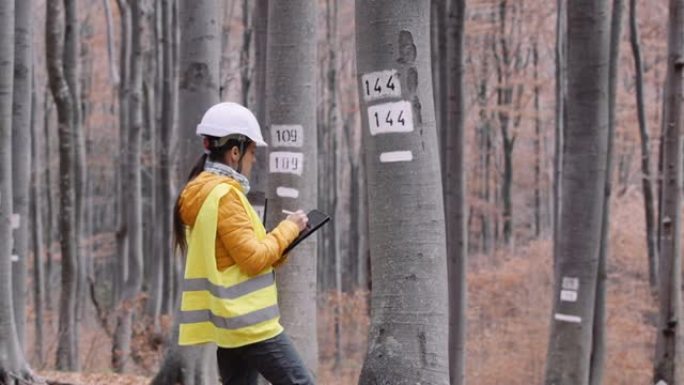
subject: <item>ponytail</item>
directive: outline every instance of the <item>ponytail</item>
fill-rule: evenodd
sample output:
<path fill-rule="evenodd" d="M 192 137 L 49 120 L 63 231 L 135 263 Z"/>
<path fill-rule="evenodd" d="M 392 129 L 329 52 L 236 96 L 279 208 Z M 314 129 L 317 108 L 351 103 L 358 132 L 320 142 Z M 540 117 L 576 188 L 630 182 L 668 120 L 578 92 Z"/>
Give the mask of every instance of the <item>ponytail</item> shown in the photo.
<path fill-rule="evenodd" d="M 173 222 L 173 241 L 175 249 L 179 250 L 184 254 L 187 250 L 187 242 L 185 234 L 185 226 L 182 221 L 180 211 L 180 193 L 174 205 Z M 208 156 L 207 154 L 203 154 L 194 165 L 188 177 L 186 184 L 191 181 L 203 171 Z M 179 190 L 183 192 L 183 189 Z"/>

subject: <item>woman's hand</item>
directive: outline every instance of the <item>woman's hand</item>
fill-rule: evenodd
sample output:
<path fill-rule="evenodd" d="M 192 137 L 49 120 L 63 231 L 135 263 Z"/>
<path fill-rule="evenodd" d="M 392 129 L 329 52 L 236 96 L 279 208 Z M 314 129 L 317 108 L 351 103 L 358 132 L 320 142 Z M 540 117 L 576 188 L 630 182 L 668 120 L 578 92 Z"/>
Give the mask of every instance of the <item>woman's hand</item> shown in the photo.
<path fill-rule="evenodd" d="M 307 226 L 308 222 L 308 218 L 306 214 L 303 210 L 297 210 L 297 211 L 287 216 L 286 220 L 288 220 L 294 222 L 298 227 L 301 233 Z"/>

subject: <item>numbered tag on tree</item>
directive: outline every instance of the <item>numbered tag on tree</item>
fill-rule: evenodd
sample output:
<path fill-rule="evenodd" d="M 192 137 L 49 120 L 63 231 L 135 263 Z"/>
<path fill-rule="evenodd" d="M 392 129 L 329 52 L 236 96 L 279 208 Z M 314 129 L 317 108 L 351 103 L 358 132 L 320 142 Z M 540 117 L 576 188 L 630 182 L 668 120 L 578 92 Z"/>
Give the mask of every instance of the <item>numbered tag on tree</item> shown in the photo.
<path fill-rule="evenodd" d="M 289 174 L 302 175 L 303 167 L 303 153 L 287 152 L 271 152 L 269 157 L 270 173 L 284 173 Z"/>
<path fill-rule="evenodd" d="M 271 142 L 273 147 L 303 147 L 303 127 L 300 125 L 271 125 L 271 132 L 272 138 Z"/>
<path fill-rule="evenodd" d="M 370 101 L 377 100 L 382 98 L 401 97 L 401 88 L 397 71 L 395 70 L 389 70 L 377 72 L 369 73 L 362 76 L 362 90 L 365 101 Z"/>
<path fill-rule="evenodd" d="M 370 131 L 372 135 L 397 132 L 409 132 L 413 131 L 413 120 L 411 103 L 407 101 L 399 101 L 401 102 L 388 103 L 372 106 L 368 108 L 368 115 Z"/>

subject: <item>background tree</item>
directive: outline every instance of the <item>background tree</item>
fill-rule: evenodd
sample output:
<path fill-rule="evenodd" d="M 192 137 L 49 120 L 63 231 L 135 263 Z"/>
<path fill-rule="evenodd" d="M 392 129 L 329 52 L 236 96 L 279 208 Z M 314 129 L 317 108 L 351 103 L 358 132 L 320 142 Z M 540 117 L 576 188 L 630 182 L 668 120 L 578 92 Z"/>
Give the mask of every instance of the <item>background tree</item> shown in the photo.
<path fill-rule="evenodd" d="M 639 126 L 641 156 L 642 188 L 646 229 L 646 237 L 648 252 L 649 274 L 649 283 L 655 290 L 658 286 L 658 256 L 656 224 L 655 199 L 652 182 L 652 172 L 650 146 L 650 140 L 644 93 L 644 72 L 640 38 L 637 22 L 637 7 L 636 0 L 629 0 L 629 19 L 630 43 L 633 55 L 635 70 L 636 104 Z"/>
<path fill-rule="evenodd" d="M 13 210 L 19 221 L 19 226 L 14 232 L 14 254 L 17 258 L 12 267 L 13 299 L 16 324 L 19 342 L 23 347 L 25 339 L 27 283 L 27 270 L 29 259 L 28 247 L 29 233 L 29 188 L 31 164 L 31 102 L 32 80 L 32 58 L 33 54 L 31 16 L 33 11 L 32 6 L 33 2 L 29 0 L 16 2 L 15 15 L 14 89 L 13 94 L 12 145 L 12 184 Z"/>
<path fill-rule="evenodd" d="M 179 185 L 183 184 L 191 167 L 201 154 L 201 147 L 195 133 L 195 129 L 205 111 L 219 101 L 219 93 L 220 29 L 219 4 L 217 0 L 202 0 L 200 1 L 182 1 L 178 3 L 179 7 L 178 11 L 181 34 L 179 60 L 179 105 L 184 107 L 179 110 L 178 133 L 178 179 Z M 176 321 L 169 342 L 169 347 L 159 370 L 152 382 L 154 384 L 178 383 L 188 385 L 212 384 L 218 382 L 215 361 L 215 347 L 207 346 L 194 346 L 182 347 L 177 345 L 178 326 Z"/>
<path fill-rule="evenodd" d="M 450 385 L 462 385 L 465 380 L 466 305 L 467 232 L 466 178 L 465 155 L 465 104 L 464 69 L 465 0 L 449 1 L 449 12 L 447 22 L 448 29 L 446 59 L 449 71 L 446 84 L 448 99 L 445 108 L 447 112 L 446 125 L 441 129 L 445 131 L 445 196 L 448 262 L 449 302 L 449 351 Z"/>
<path fill-rule="evenodd" d="M 681 60 L 684 55 L 684 0 L 670 0 L 669 4 L 667 73 L 665 81 L 662 135 L 662 157 L 663 161 L 660 224 L 661 228 L 660 239 L 660 259 L 659 263 L 660 277 L 659 297 L 660 307 L 653 380 L 656 384 L 662 382 L 672 385 L 678 385 L 683 383 L 681 327 L 681 227 L 682 161 L 682 101 L 684 97 L 684 75 Z"/>
<path fill-rule="evenodd" d="M 359 74 L 359 89 L 369 200 L 371 263 L 373 280 L 369 350 L 361 373 L 360 384 L 390 383 L 395 384 L 445 384 L 449 383 L 448 346 L 448 308 L 444 211 L 431 75 L 429 30 L 430 2 L 358 0 L 356 4 L 357 67 Z"/>
<path fill-rule="evenodd" d="M 48 68 L 48 76 L 53 98 L 57 106 L 60 168 L 60 177 L 59 181 L 60 191 L 59 227 L 62 262 L 59 327 L 59 343 L 57 351 L 57 367 L 62 370 L 77 370 L 79 365 L 78 348 L 75 337 L 76 329 L 76 302 L 78 271 L 77 231 L 75 205 L 75 171 L 74 108 L 74 99 L 69 86 L 64 69 L 65 29 L 65 10 L 60 0 L 49 0 L 47 4 L 46 33 L 46 57 Z"/>
<path fill-rule="evenodd" d="M 14 64 L 15 5 L 14 0 L 0 2 L 0 56 L 4 59 L 0 60 L 0 246 L 0 280 L 3 286 L 0 292 L 0 338 L 3 342 L 0 346 L 0 383 L 10 385 L 19 384 L 28 377 L 30 373 L 17 337 L 12 296 L 12 264 L 11 259 L 12 231 L 11 226 L 12 204 L 12 153 L 11 149 L 12 139 L 12 115 Z"/>
<path fill-rule="evenodd" d="M 568 54 L 567 58 L 568 78 L 567 124 L 563 137 L 564 142 L 561 205 L 556 262 L 551 331 L 548 350 L 545 383 L 549 385 L 573 384 L 577 385 L 588 384 L 590 377 L 590 359 L 592 351 L 592 329 L 589 325 L 594 324 L 602 222 L 606 173 L 606 158 L 608 126 L 608 101 L 605 97 L 609 86 L 609 50 L 610 32 L 607 0 L 589 1 L 582 0 L 568 3 Z"/>
<path fill-rule="evenodd" d="M 317 168 L 316 91 L 317 87 L 316 66 L 317 59 L 316 34 L 316 3 L 306 0 L 297 0 L 288 2 L 269 2 L 266 77 L 266 129 L 262 130 L 269 145 L 268 163 L 269 171 L 267 196 L 271 198 L 267 215 L 270 229 L 285 217 L 281 210 L 309 209 L 317 206 Z M 281 322 L 292 339 L 307 367 L 315 373 L 317 369 L 318 346 L 316 339 L 311 337 L 316 334 L 316 302 L 317 242 L 309 239 L 290 254 L 288 260 L 277 272 Z"/>

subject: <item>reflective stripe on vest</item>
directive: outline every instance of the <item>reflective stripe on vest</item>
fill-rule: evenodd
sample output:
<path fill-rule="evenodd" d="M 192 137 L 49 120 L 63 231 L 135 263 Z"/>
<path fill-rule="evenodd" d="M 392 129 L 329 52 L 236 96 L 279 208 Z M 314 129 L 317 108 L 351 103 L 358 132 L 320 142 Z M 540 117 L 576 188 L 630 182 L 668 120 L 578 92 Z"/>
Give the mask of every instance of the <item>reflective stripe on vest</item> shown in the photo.
<path fill-rule="evenodd" d="M 273 269 L 268 267 L 259 275 L 252 277 L 244 274 L 236 264 L 220 272 L 216 267 L 215 249 L 219 202 L 233 187 L 226 184 L 220 184 L 213 189 L 204 202 L 192 228 L 187 232 L 188 250 L 179 318 L 179 345 L 192 345 L 213 342 L 219 346 L 229 348 L 242 346 L 274 337 L 282 332 L 282 327 L 279 323 L 279 312 L 277 302 L 277 292 Z M 262 239 L 267 235 L 258 216 L 245 197 L 239 190 L 235 190 L 249 216 L 257 238 Z"/>

